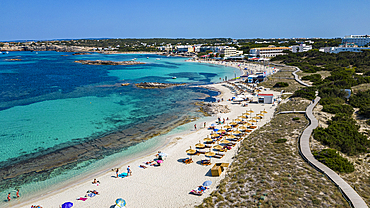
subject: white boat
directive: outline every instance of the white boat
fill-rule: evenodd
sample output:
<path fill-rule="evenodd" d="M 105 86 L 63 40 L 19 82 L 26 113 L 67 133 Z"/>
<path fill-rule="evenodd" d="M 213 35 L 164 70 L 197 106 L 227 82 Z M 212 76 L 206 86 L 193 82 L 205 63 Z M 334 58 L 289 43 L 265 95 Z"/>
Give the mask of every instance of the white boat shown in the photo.
<path fill-rule="evenodd" d="M 149 57 L 145 57 L 148 59 L 149 59 Z"/>
<path fill-rule="evenodd" d="M 173 77 L 172 78 L 172 79 L 176 79 L 178 77 L 175 76 Z"/>
<path fill-rule="evenodd" d="M 9 54 L 8 50 L 7 52 L 6 50 L 6 54 Z"/>
<path fill-rule="evenodd" d="M 160 58 L 156 58 L 156 60 L 160 60 Z"/>

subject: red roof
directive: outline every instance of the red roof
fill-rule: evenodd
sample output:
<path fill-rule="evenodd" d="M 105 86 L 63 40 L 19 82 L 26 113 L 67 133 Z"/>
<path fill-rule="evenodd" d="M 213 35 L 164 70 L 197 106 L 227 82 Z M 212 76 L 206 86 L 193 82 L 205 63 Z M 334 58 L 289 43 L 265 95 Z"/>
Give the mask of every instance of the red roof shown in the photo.
<path fill-rule="evenodd" d="M 258 96 L 273 96 L 273 94 L 258 94 Z"/>

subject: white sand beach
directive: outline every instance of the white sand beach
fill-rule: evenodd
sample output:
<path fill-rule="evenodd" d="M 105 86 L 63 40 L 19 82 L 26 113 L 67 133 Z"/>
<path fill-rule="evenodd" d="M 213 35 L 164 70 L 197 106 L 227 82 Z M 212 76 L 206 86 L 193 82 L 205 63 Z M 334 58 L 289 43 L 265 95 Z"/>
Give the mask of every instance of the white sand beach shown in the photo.
<path fill-rule="evenodd" d="M 232 163 L 232 157 L 236 154 L 239 144 L 227 151 L 222 159 L 212 158 L 212 165 L 208 166 L 202 166 L 199 161 L 205 159 L 205 155 L 193 156 L 194 163 L 188 164 L 183 163 L 182 159 L 189 157 L 185 152 L 190 146 L 194 149 L 194 145 L 208 136 L 211 131 L 203 127 L 203 123 L 194 121 L 194 124 L 197 124 L 198 130 L 193 130 L 188 133 L 172 136 L 169 138 L 170 142 L 161 151 L 168 155 L 160 167 L 149 166 L 145 169 L 139 167 L 144 162 L 153 160 L 157 152 L 153 152 L 144 157 L 138 158 L 125 164 L 120 167 L 120 173 L 125 172 L 128 165 L 132 168 L 132 176 L 121 178 L 115 178 L 115 172 L 111 170 L 112 167 L 100 175 L 85 179 L 65 189 L 56 191 L 23 203 L 14 205 L 17 207 L 28 208 L 32 205 L 40 205 L 45 208 L 57 208 L 65 202 L 72 202 L 77 208 L 98 207 L 114 208 L 116 198 L 123 198 L 127 203 L 126 207 L 192 207 L 198 204 L 214 190 L 219 182 L 227 173 L 227 168 L 220 177 L 212 177 L 210 170 L 215 162 Z M 263 110 L 267 111 L 263 119 L 257 123 L 257 126 L 261 126 L 270 121 L 276 106 L 271 104 L 264 104 L 250 103 L 247 107 L 243 107 L 239 104 L 232 104 L 228 99 L 234 96 L 229 88 L 223 87 L 221 83 L 211 85 L 211 87 L 218 89 L 221 93 L 223 101 L 218 104 L 229 105 L 230 112 L 226 114 L 219 114 L 218 117 L 225 118 L 229 118 L 229 123 L 233 119 L 235 119 L 247 110 L 252 109 L 256 114 Z M 191 190 L 196 188 L 208 180 L 212 181 L 212 185 L 210 185 L 208 190 L 201 196 L 190 194 Z M 77 198 L 84 196 L 88 190 L 97 190 L 99 195 L 89 198 L 85 201 L 77 200 Z M 97 186 L 91 183 L 95 177 L 101 184 Z M 271 91 L 262 92 L 277 95 L 280 93 Z M 246 137 L 245 140 L 249 140 L 254 138 Z M 212 123 L 207 123 L 208 128 Z M 219 128 L 224 125 L 218 125 Z"/>

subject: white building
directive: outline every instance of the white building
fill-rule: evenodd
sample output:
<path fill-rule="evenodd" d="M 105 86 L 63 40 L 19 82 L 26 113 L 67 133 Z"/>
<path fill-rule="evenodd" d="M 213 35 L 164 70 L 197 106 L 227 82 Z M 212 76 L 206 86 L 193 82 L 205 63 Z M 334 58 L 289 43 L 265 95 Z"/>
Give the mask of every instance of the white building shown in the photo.
<path fill-rule="evenodd" d="M 368 35 L 348 35 L 350 36 L 345 36 L 342 40 L 342 44 L 351 43 L 356 44 L 358 46 L 365 46 L 370 44 L 370 36 Z"/>
<path fill-rule="evenodd" d="M 178 52 L 194 52 L 194 47 L 191 45 L 177 45 L 176 47 L 175 45 L 175 50 Z"/>
<path fill-rule="evenodd" d="M 330 49 L 330 53 L 348 52 L 362 52 L 362 50 L 367 50 L 365 49 L 369 50 L 370 48 L 370 47 L 333 47 Z"/>
<path fill-rule="evenodd" d="M 292 51 L 290 47 L 280 47 L 272 46 L 272 45 L 268 47 L 259 48 L 255 48 L 251 49 L 249 55 L 252 56 L 256 57 L 258 56 L 264 58 L 270 58 L 274 57 L 278 55 L 284 55 L 286 54 L 282 52 L 286 50 Z"/>
<path fill-rule="evenodd" d="M 235 47 L 225 46 L 220 46 L 216 48 L 216 52 L 220 54 L 220 55 L 224 55 L 224 58 L 239 56 L 243 54 L 243 51 L 237 51 Z"/>
<path fill-rule="evenodd" d="M 300 52 L 306 52 L 310 50 L 312 50 L 312 45 L 301 44 L 299 45 L 291 46 L 291 50 L 293 53 Z"/>

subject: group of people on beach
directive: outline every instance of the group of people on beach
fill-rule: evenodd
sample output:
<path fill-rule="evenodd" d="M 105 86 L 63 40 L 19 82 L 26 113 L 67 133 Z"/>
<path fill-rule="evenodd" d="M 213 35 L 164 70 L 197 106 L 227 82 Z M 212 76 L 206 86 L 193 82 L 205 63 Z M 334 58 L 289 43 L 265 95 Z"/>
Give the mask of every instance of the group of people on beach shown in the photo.
<path fill-rule="evenodd" d="M 132 171 L 129 165 L 127 168 L 127 175 L 125 176 L 132 176 Z M 119 178 L 119 168 L 116 168 L 116 178 Z"/>
<path fill-rule="evenodd" d="M 7 201 L 10 201 L 11 199 L 11 193 L 9 192 L 7 197 Z M 19 198 L 20 197 L 19 193 L 19 189 L 17 189 L 16 192 L 16 197 Z"/>

